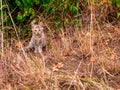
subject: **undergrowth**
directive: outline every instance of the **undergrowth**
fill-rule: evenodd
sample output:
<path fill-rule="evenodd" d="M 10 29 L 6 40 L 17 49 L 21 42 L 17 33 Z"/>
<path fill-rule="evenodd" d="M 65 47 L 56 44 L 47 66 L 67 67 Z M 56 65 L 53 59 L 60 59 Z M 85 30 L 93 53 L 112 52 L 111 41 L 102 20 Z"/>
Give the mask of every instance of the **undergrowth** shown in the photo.
<path fill-rule="evenodd" d="M 85 10 L 81 12 L 82 16 L 76 19 L 69 18 L 63 26 L 59 28 L 58 27 L 54 28 L 52 22 L 50 18 L 46 18 L 43 16 L 39 15 L 41 20 L 44 24 L 45 28 L 45 33 L 47 37 L 47 44 L 46 51 L 43 52 L 43 56 L 40 54 L 35 54 L 32 52 L 26 52 L 20 53 L 18 49 L 26 44 L 28 40 L 21 40 L 21 39 L 17 30 L 18 29 L 23 27 L 17 27 L 11 16 L 11 12 L 8 12 L 13 25 L 13 30 L 15 30 L 16 39 L 12 37 L 3 36 L 6 34 L 1 31 L 0 40 L 0 74 L 0 90 L 119 90 L 120 88 L 120 37 L 119 39 L 120 33 L 119 27 L 120 23 L 118 20 L 115 24 L 116 19 L 111 15 L 113 8 L 106 3 L 100 7 L 92 5 L 89 2 L 89 6 Z M 5 25 L 4 27 L 2 23 L 2 29 L 4 29 Z M 76 20 L 77 24 L 73 25 Z M 72 23 L 67 23 L 70 21 Z M 53 29 L 57 29 L 56 31 Z"/>

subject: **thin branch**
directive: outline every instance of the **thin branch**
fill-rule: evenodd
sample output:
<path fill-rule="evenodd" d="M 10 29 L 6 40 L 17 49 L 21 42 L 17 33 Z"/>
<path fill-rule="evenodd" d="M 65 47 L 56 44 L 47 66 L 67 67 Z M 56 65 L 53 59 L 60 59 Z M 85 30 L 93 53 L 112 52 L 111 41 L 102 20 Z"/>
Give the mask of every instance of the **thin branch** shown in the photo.
<path fill-rule="evenodd" d="M 3 12 L 2 8 L 3 4 L 2 6 L 2 0 L 1 1 L 1 17 L 2 29 L 0 29 L 1 39 L 1 44 L 2 56 L 3 56 L 4 52 L 4 48 L 3 41 L 4 43 L 3 34 Z"/>

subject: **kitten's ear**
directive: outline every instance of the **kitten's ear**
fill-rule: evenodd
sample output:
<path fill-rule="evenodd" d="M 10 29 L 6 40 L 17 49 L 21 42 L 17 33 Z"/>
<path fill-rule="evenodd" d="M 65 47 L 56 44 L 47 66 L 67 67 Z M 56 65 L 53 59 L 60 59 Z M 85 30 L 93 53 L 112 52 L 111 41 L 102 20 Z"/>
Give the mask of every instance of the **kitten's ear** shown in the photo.
<path fill-rule="evenodd" d="M 43 30 L 44 29 L 43 24 L 44 23 L 40 22 L 38 23 L 40 30 Z"/>
<path fill-rule="evenodd" d="M 41 22 L 38 23 L 38 24 L 43 27 L 43 23 Z"/>
<path fill-rule="evenodd" d="M 32 22 L 31 23 L 31 27 L 33 28 L 35 24 Z"/>

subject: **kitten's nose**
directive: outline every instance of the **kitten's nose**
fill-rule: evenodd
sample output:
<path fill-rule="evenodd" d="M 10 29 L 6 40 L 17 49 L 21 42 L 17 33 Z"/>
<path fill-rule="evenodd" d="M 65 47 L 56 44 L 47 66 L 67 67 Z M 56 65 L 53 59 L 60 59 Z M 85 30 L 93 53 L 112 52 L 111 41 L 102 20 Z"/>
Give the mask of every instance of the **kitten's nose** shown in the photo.
<path fill-rule="evenodd" d="M 39 27 L 42 31 L 44 29 L 43 26 L 39 26 Z"/>
<path fill-rule="evenodd" d="M 34 34 L 37 34 L 37 32 L 34 32 Z"/>
<path fill-rule="evenodd" d="M 36 34 L 37 35 L 38 35 L 37 31 Z"/>

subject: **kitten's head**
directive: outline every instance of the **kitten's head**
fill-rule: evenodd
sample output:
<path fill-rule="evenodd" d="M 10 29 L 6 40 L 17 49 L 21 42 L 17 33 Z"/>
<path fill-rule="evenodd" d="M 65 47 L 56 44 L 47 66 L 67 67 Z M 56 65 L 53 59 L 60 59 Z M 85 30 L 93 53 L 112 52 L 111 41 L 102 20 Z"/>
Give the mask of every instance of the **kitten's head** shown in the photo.
<path fill-rule="evenodd" d="M 43 24 L 44 23 L 40 22 L 37 24 L 31 23 L 32 33 L 36 36 L 41 36 L 43 32 L 44 27 L 43 29 Z"/>

